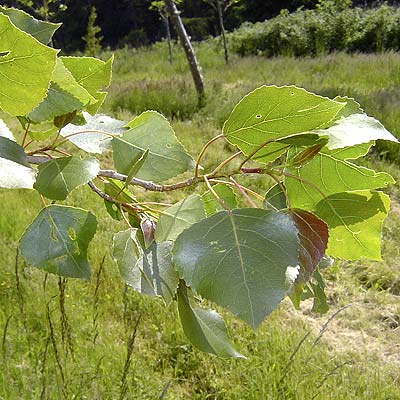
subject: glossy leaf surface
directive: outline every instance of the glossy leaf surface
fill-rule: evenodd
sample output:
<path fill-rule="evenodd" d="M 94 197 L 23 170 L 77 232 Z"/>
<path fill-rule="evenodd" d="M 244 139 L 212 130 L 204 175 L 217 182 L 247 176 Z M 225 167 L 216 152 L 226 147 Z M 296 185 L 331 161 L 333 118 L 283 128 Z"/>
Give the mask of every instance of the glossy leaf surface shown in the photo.
<path fill-rule="evenodd" d="M 191 226 L 177 238 L 174 249 L 174 261 L 180 275 L 193 290 L 202 296 L 227 308 L 254 328 L 258 327 L 265 317 L 272 312 L 285 295 L 287 290 L 286 273 L 288 267 L 295 267 L 299 264 L 298 255 L 298 242 L 297 229 L 288 215 L 271 211 L 258 209 L 237 209 L 230 212 L 222 211 Z"/>

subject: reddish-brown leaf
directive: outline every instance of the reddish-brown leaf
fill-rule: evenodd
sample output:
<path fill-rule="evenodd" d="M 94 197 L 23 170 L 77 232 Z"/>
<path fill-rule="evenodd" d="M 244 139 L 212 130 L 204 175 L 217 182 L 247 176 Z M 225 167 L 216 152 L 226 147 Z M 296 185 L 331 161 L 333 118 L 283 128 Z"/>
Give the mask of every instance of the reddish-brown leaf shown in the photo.
<path fill-rule="evenodd" d="M 327 246 L 329 233 L 327 224 L 312 213 L 303 210 L 295 209 L 290 212 L 292 218 L 298 230 L 300 243 L 300 251 L 299 258 L 301 269 L 301 278 L 308 282 L 318 263 L 324 255 Z"/>

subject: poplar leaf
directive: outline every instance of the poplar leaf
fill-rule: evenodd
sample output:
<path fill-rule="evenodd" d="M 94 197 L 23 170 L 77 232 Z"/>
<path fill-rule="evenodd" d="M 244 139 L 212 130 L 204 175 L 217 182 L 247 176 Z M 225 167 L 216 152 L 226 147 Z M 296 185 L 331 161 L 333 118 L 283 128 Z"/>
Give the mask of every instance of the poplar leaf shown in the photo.
<path fill-rule="evenodd" d="M 381 260 L 381 255 L 380 251 L 382 224 L 388 213 L 390 205 L 390 197 L 379 191 L 364 191 L 356 191 L 349 193 L 339 193 L 329 196 L 318 203 L 315 208 L 315 214 L 320 218 L 326 222 L 329 228 L 329 239 L 326 254 L 330 256 L 351 260 L 359 259 L 363 257 L 375 260 Z"/>
<path fill-rule="evenodd" d="M 87 183 L 97 176 L 99 169 L 99 162 L 94 158 L 81 159 L 78 157 L 61 157 L 63 158 L 54 159 L 39 165 L 37 177 L 34 187 L 37 190 L 46 197 L 55 200 L 65 200 L 71 191 L 80 186 Z"/>
<path fill-rule="evenodd" d="M 131 146 L 139 149 L 143 152 L 148 149 L 149 153 L 145 161 L 136 175 L 137 178 L 157 182 L 161 182 L 176 176 L 194 167 L 194 161 L 177 138 L 171 126 L 165 117 L 154 111 L 146 111 L 135 118 L 126 125 L 129 130 L 123 134 L 121 140 L 128 143 Z"/>
<path fill-rule="evenodd" d="M 103 103 L 107 95 L 105 89 L 109 87 L 111 80 L 113 59 L 113 55 L 106 62 L 92 57 L 60 57 L 60 58 L 65 66 L 72 74 L 75 79 L 83 88 L 87 90 L 94 99 L 86 109 L 91 115 L 95 115 Z"/>
<path fill-rule="evenodd" d="M 18 28 L 23 31 L 29 34 L 39 41 L 45 45 L 49 43 L 55 31 L 63 24 L 59 23 L 53 23 L 45 21 L 38 20 L 33 17 L 22 10 L 0 6 L 0 13 L 8 16 L 13 24 Z"/>
<path fill-rule="evenodd" d="M 56 117 L 66 115 L 76 111 L 81 110 L 88 104 L 96 100 L 81 86 L 77 82 L 70 72 L 64 65 L 60 59 L 57 59 L 56 65 L 52 75 L 51 82 L 46 98 L 31 112 L 29 113 L 28 118 L 34 122 L 50 121 Z"/>
<path fill-rule="evenodd" d="M 156 242 L 163 242 L 169 240 L 175 240 L 182 231 L 201 219 L 205 218 L 205 214 L 202 202 L 200 196 L 196 194 L 193 194 L 189 196 L 163 211 L 156 226 L 155 235 Z"/>
<path fill-rule="evenodd" d="M 180 288 L 178 291 L 178 304 L 179 314 L 183 329 L 185 334 L 192 344 L 200 350 L 209 353 L 222 357 L 245 358 L 235 350 L 229 340 L 228 333 L 224 322 L 220 315 L 213 310 L 206 310 L 196 307 L 192 307 L 186 293 Z"/>
<path fill-rule="evenodd" d="M 352 146 L 363 143 L 367 143 L 379 139 L 392 141 L 398 143 L 398 140 L 377 120 L 365 114 L 353 114 L 340 119 L 332 126 L 327 129 L 317 132 L 323 135 L 327 135 L 329 138 L 327 146 L 330 150 Z"/>
<path fill-rule="evenodd" d="M 31 111 L 39 104 L 46 95 L 55 64 L 58 51 L 42 44 L 28 34 L 15 27 L 10 20 L 8 16 L 0 13 L 0 30 L 1 34 L 0 47 L 0 108 L 5 112 L 15 116 L 28 114 Z"/>
<path fill-rule="evenodd" d="M 225 184 L 217 183 L 219 184 L 213 185 L 213 189 L 217 194 L 230 209 L 237 208 L 237 200 L 234 192 L 232 188 Z M 216 199 L 212 193 L 208 189 L 208 191 L 204 193 L 201 197 L 206 215 L 209 216 L 214 214 L 219 211 L 223 211 L 223 208 L 219 202 Z"/>
<path fill-rule="evenodd" d="M 238 103 L 225 123 L 223 128 L 223 132 L 227 140 L 232 144 L 237 146 L 245 155 L 249 155 L 264 143 L 296 135 L 303 134 L 322 127 L 334 118 L 346 103 L 337 102 L 325 97 L 318 96 L 303 89 L 292 86 L 279 87 L 275 86 L 262 86 L 246 96 Z M 280 143 L 272 143 L 256 153 L 257 160 L 262 161 L 262 156 L 270 151 L 271 146 L 284 146 Z"/>
<path fill-rule="evenodd" d="M 40 212 L 21 238 L 20 245 L 22 255 L 27 262 L 36 267 L 55 274 L 68 277 L 89 279 L 91 273 L 87 258 L 87 248 L 96 231 L 97 223 L 95 216 L 89 212 L 78 208 L 56 205 L 51 205 L 39 211 Z"/>
<path fill-rule="evenodd" d="M 292 178 L 288 175 L 285 179 L 285 183 L 290 201 L 292 207 L 309 210 L 313 210 L 322 197 L 322 192 L 324 196 L 329 196 L 335 193 L 358 190 L 384 188 L 396 181 L 388 174 L 384 172 L 376 172 L 368 168 L 356 165 L 349 161 L 336 158 L 329 154 L 323 153 L 318 153 L 311 161 L 299 168 L 291 168 L 287 171 L 299 179 Z"/>
<path fill-rule="evenodd" d="M 172 242 L 165 242 L 157 244 L 153 242 L 148 249 L 143 249 L 137 236 L 139 230 L 132 228 L 125 231 L 119 232 L 114 236 L 113 253 L 114 258 L 117 262 L 121 275 L 125 283 L 140 293 L 152 296 L 161 296 L 168 305 L 172 301 L 178 287 L 179 279 L 173 265 L 171 252 L 172 246 Z"/>
<path fill-rule="evenodd" d="M 93 116 L 85 112 L 82 113 L 86 123 L 82 125 L 69 124 L 62 129 L 60 133 L 63 137 L 67 137 L 69 141 L 79 148 L 89 153 L 95 153 L 100 154 L 107 150 L 110 146 L 111 142 L 113 136 L 121 135 L 124 130 L 123 127 L 125 122 L 109 117 L 105 115 L 97 114 Z"/>
<path fill-rule="evenodd" d="M 289 215 L 272 211 L 252 208 L 253 209 L 236 209 L 231 212 L 222 211 L 196 223 L 181 233 L 176 240 L 173 252 L 176 268 L 189 287 L 204 298 L 208 299 L 226 308 L 254 328 L 258 327 L 265 317 L 274 310 L 286 294 L 290 287 L 287 282 L 286 270 L 299 265 L 298 253 L 299 243 L 297 230 Z"/>

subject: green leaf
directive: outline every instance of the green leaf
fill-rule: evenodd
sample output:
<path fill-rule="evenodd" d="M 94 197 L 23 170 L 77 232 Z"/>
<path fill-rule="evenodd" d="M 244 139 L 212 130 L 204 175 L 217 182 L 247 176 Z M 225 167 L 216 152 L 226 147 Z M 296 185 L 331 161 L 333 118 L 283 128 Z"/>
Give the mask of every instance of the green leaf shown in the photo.
<path fill-rule="evenodd" d="M 255 209 L 236 209 L 231 212 L 222 211 L 189 227 L 177 238 L 174 249 L 174 261 L 179 274 L 193 290 L 203 297 L 227 308 L 254 328 L 258 327 L 265 317 L 273 311 L 285 295 L 290 286 L 287 281 L 286 270 L 297 268 L 299 263 L 298 256 L 299 244 L 296 227 L 288 215 L 267 210 Z"/>
<path fill-rule="evenodd" d="M 46 140 L 52 136 L 54 134 L 58 132 L 58 130 L 54 125 L 52 121 L 47 121 L 39 123 L 36 124 L 34 123 L 30 125 L 28 134 L 30 138 L 36 141 L 41 141 Z"/>
<path fill-rule="evenodd" d="M 59 23 L 58 24 L 45 21 L 38 20 L 33 17 L 25 12 L 17 9 L 0 6 L 0 13 L 8 16 L 13 24 L 18 28 L 23 31 L 29 34 L 42 43 L 46 45 L 49 43 L 55 31 L 63 24 Z"/>
<path fill-rule="evenodd" d="M 232 209 L 237 207 L 237 200 L 234 192 L 231 187 L 224 184 L 218 183 L 219 184 L 213 185 L 213 189 L 228 207 Z M 214 214 L 219 211 L 223 211 L 223 208 L 210 191 L 206 191 L 201 197 L 206 215 L 209 216 Z"/>
<path fill-rule="evenodd" d="M 149 149 L 149 154 L 145 162 L 137 175 L 139 179 L 149 180 L 157 182 L 161 182 L 178 175 L 194 167 L 194 160 L 186 151 L 182 144 L 178 140 L 169 122 L 160 114 L 154 111 L 146 111 L 135 118 L 125 126 L 130 129 L 122 135 L 122 139 L 131 145 L 144 151 Z"/>
<path fill-rule="evenodd" d="M 101 154 L 110 147 L 111 141 L 113 136 L 118 136 L 124 131 L 123 126 L 126 122 L 111 118 L 105 115 L 98 114 L 92 117 L 89 113 L 83 112 L 83 115 L 86 121 L 85 125 L 79 125 L 69 124 L 61 130 L 61 135 L 65 137 L 77 147 L 89 153 L 94 153 Z"/>
<path fill-rule="evenodd" d="M 75 79 L 82 87 L 86 89 L 95 100 L 85 109 L 92 115 L 96 114 L 100 107 L 103 103 L 107 95 L 104 89 L 109 87 L 111 81 L 111 77 L 113 60 L 113 56 L 106 61 L 104 61 L 90 57 L 60 57 L 63 63 L 73 75 Z"/>
<path fill-rule="evenodd" d="M 323 278 L 318 269 L 314 273 L 312 279 L 308 285 L 307 284 L 306 290 L 302 297 L 302 301 L 308 298 L 313 298 L 313 304 L 312 311 L 317 313 L 324 314 L 329 311 L 329 306 L 325 292 L 326 285 Z"/>
<path fill-rule="evenodd" d="M 398 140 L 377 120 L 364 114 L 353 114 L 347 117 L 339 119 L 335 124 L 327 129 L 318 132 L 319 134 L 328 136 L 329 140 L 327 146 L 330 150 L 352 146 L 363 143 L 367 143 L 379 139 L 392 141 L 398 143 Z"/>
<path fill-rule="evenodd" d="M 350 193 L 340 193 L 334 194 L 322 200 L 316 205 L 315 210 L 316 215 L 327 223 L 329 230 L 329 239 L 326 254 L 335 257 L 351 260 L 355 260 L 364 257 L 375 260 L 381 260 L 380 248 L 382 224 L 388 213 L 390 205 L 390 201 L 389 196 L 381 192 L 369 191 L 355 191 Z"/>
<path fill-rule="evenodd" d="M 275 184 L 275 185 L 270 188 L 267 192 L 265 196 L 265 199 L 263 203 L 263 207 L 268 210 L 272 210 L 279 211 L 286 209 L 287 209 L 286 198 L 285 194 L 283 190 L 284 185 Z"/>
<path fill-rule="evenodd" d="M 131 170 L 136 163 L 141 159 L 144 154 L 144 150 L 133 145 L 126 141 L 124 138 L 114 137 L 111 142 L 114 164 L 116 171 L 123 174 L 128 175 Z"/>
<path fill-rule="evenodd" d="M 143 250 L 137 237 L 138 229 L 130 229 L 117 233 L 114 237 L 113 255 L 118 264 L 121 275 L 126 284 L 127 284 L 140 293 L 153 296 L 161 296 L 168 305 L 173 300 L 179 283 L 179 279 L 172 263 L 171 254 L 172 246 L 172 242 L 165 242 L 157 244 L 154 241 L 147 250 Z"/>
<path fill-rule="evenodd" d="M 336 102 L 328 98 L 322 97 L 293 86 L 278 87 L 274 86 L 262 86 L 246 96 L 238 103 L 225 123 L 223 128 L 223 132 L 227 140 L 232 144 L 237 146 L 244 154 L 249 155 L 267 141 L 275 141 L 282 138 L 305 133 L 322 127 L 336 116 L 345 104 L 340 102 Z M 259 160 L 265 154 L 269 152 L 270 144 L 255 154 Z"/>
<path fill-rule="evenodd" d="M 372 141 L 373 142 L 364 143 L 348 147 L 337 149 L 330 150 L 326 147 L 321 150 L 322 153 L 328 154 L 333 157 L 337 159 L 344 160 L 353 160 L 361 157 L 366 155 L 374 144 L 376 142 Z"/>
<path fill-rule="evenodd" d="M 206 310 L 196 307 L 192 307 L 187 296 L 186 289 L 179 288 L 178 293 L 178 304 L 179 314 L 184 332 L 187 337 L 194 346 L 204 352 L 215 354 L 220 357 L 224 357 L 245 358 L 234 349 L 229 340 L 228 333 L 224 322 L 218 313 L 213 310 Z"/>
<path fill-rule="evenodd" d="M 385 188 L 390 184 L 395 183 L 394 179 L 388 174 L 383 172 L 378 173 L 370 169 L 360 166 L 354 164 L 349 161 L 338 159 L 329 154 L 318 153 L 311 161 L 299 168 L 291 168 L 287 171 L 298 178 L 285 177 L 285 184 L 290 202 L 292 207 L 309 210 L 313 210 L 322 197 L 322 193 L 326 196 L 330 196 L 331 194 L 357 190 Z"/>
<path fill-rule="evenodd" d="M 87 183 L 97 176 L 99 169 L 99 162 L 94 158 L 81 159 L 78 157 L 74 157 L 65 157 L 52 160 L 39 165 L 37 178 L 34 187 L 37 190 L 46 197 L 55 200 L 65 200 L 71 191 L 77 187 Z"/>
<path fill-rule="evenodd" d="M 340 111 L 336 117 L 336 118 L 347 117 L 353 114 L 363 114 L 364 112 L 359 103 L 353 98 L 352 98 L 345 96 L 336 96 L 333 100 L 340 102 L 346 103 L 344 108 Z"/>
<path fill-rule="evenodd" d="M 206 217 L 205 214 L 202 202 L 200 196 L 196 194 L 193 194 L 189 196 L 163 211 L 157 223 L 155 234 L 155 238 L 157 242 L 162 242 L 176 239 L 180 233 L 196 222 Z"/>
<path fill-rule="evenodd" d="M 27 117 L 34 122 L 50 121 L 56 117 L 66 115 L 78 110 L 82 110 L 87 104 L 95 102 L 95 99 L 83 87 L 78 84 L 72 75 L 64 65 L 60 59 L 57 59 L 56 65 L 52 75 L 51 84 L 46 97 Z"/>
<path fill-rule="evenodd" d="M 48 272 L 67 277 L 82 278 L 88 279 L 90 276 L 90 269 L 87 258 L 87 248 L 96 231 L 97 223 L 95 216 L 89 212 L 81 209 L 66 206 L 54 205 L 50 205 L 42 210 L 28 228 L 22 237 L 20 242 L 20 246 L 22 255 L 27 262 L 32 265 Z"/>
<path fill-rule="evenodd" d="M 0 119 L 0 137 L 8 138 L 9 139 L 13 141 L 15 141 L 14 135 L 8 127 L 3 120 Z"/>
<path fill-rule="evenodd" d="M 1 34 L 0 49 L 0 54 L 4 53 L 5 55 L 0 56 L 0 108 L 7 113 L 15 116 L 28 114 L 31 111 L 39 104 L 46 95 L 55 64 L 58 51 L 44 45 L 39 42 L 27 33 L 23 32 L 14 26 L 6 15 L 0 13 L 0 30 Z"/>
<path fill-rule="evenodd" d="M 30 167 L 25 154 L 23 148 L 12 140 L 3 136 L 0 136 L 0 187 L 13 189 L 20 188 L 25 188 L 32 189 L 35 181 L 35 171 Z M 5 134 L 9 135 L 8 132 L 4 130 Z"/>

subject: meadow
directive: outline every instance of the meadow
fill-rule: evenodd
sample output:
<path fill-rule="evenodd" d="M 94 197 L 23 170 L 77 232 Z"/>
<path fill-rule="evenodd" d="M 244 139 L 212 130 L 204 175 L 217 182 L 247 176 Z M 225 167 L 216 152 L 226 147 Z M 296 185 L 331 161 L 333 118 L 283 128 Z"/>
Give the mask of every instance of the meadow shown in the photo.
<path fill-rule="evenodd" d="M 391 213 L 384 226 L 383 262 L 336 262 L 324 272 L 331 309 L 325 317 L 312 313 L 308 302 L 297 312 L 287 300 L 255 332 L 222 310 L 234 343 L 248 359 L 224 360 L 197 351 L 187 341 L 179 324 L 174 306 L 166 308 L 160 300 L 142 297 L 123 285 L 111 254 L 112 235 L 124 226 L 107 218 L 103 202 L 83 187 L 77 190 L 67 199 L 67 204 L 76 204 L 95 213 L 99 221 L 98 231 L 89 251 L 93 275 L 91 281 L 65 280 L 27 266 L 18 254 L 18 240 L 41 206 L 38 195 L 27 191 L 0 191 L 1 206 L 0 219 L 0 358 L 0 399 L 305 399 L 400 399 L 400 347 L 399 336 L 400 314 L 400 222 L 399 183 L 387 189 L 393 200 Z M 197 54 L 203 69 L 207 90 L 207 103 L 200 111 L 184 57 L 178 47 L 173 47 L 174 63 L 168 64 L 166 44 L 162 43 L 147 49 L 125 49 L 115 52 L 114 77 L 103 111 L 125 120 L 147 109 L 159 110 L 170 119 L 180 139 L 194 155 L 206 141 L 217 133 L 233 107 L 242 96 L 262 84 L 294 84 L 323 95 L 333 97 L 339 94 L 355 97 L 367 112 L 380 120 L 395 136 L 400 137 L 400 53 L 372 55 L 338 53 L 314 58 L 293 58 L 233 57 L 230 65 L 225 65 L 220 48 L 214 43 L 197 44 Z M 398 147 L 379 142 L 373 153 L 363 160 L 362 164 L 392 173 L 396 179 L 400 178 Z M 215 164 L 226 150 L 222 146 L 208 154 L 205 164 Z M 260 190 L 271 184 L 259 179 Z"/>

